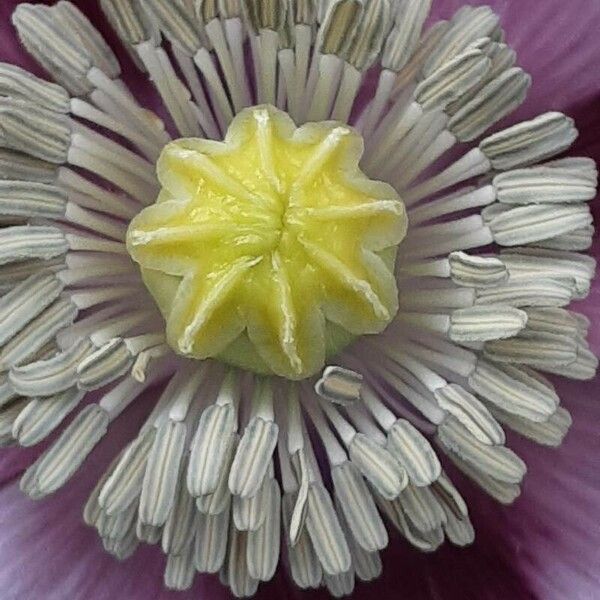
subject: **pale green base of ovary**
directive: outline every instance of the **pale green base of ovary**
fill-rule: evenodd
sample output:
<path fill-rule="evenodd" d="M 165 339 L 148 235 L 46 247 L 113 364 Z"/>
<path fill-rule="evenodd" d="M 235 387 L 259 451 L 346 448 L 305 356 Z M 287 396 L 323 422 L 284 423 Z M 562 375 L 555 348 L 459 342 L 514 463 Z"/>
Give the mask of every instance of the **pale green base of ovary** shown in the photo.
<path fill-rule="evenodd" d="M 275 375 L 269 367 L 261 358 L 245 332 L 236 340 L 222 353 L 215 357 L 215 359 L 229 365 L 261 375 Z M 332 359 L 340 353 L 356 339 L 356 337 L 333 323 L 328 323 L 326 337 L 326 359 Z"/>

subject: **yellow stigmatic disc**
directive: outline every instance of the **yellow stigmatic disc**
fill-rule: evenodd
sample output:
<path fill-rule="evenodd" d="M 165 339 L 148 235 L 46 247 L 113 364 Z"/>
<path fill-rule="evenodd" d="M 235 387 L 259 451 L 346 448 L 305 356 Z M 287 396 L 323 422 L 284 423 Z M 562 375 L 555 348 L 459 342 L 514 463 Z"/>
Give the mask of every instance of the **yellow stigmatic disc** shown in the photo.
<path fill-rule="evenodd" d="M 287 114 L 271 106 L 259 106 L 242 110 L 231 123 L 224 142 L 186 138 L 167 144 L 156 166 L 162 190 L 155 204 L 142 210 L 131 222 L 127 236 L 127 250 L 141 268 L 144 281 L 166 320 L 167 341 L 177 354 L 200 359 L 213 358 L 262 374 L 273 374 L 296 380 L 311 376 L 358 335 L 381 333 L 393 318 L 399 305 L 394 266 L 397 246 L 406 234 L 407 221 L 405 207 L 392 186 L 368 179 L 358 167 L 363 150 L 362 138 L 355 130 L 335 122 L 308 123 L 298 129 Z"/>

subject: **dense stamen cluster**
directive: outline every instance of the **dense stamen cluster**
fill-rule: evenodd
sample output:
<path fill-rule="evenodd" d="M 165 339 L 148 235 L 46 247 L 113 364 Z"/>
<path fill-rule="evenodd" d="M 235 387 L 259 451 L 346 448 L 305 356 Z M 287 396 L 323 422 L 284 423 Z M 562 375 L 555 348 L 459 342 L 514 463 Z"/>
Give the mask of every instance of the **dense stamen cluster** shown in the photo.
<path fill-rule="evenodd" d="M 335 597 L 351 593 L 355 578 L 371 580 L 381 573 L 379 553 L 388 543 L 386 520 L 419 550 L 434 551 L 446 539 L 462 547 L 475 537 L 466 504 L 444 470 L 445 457 L 499 502 L 509 504 L 517 498 L 527 466 L 507 445 L 503 425 L 546 446 L 559 446 L 572 421 L 545 373 L 585 380 L 593 377 L 598 363 L 585 341 L 590 322 L 568 306 L 589 293 L 596 262 L 583 253 L 591 246 L 593 227 L 588 202 L 596 196 L 597 166 L 587 158 L 558 158 L 578 137 L 572 119 L 554 111 L 492 134 L 485 133 L 524 101 L 531 81 L 504 40 L 498 17 L 487 7 L 464 7 L 449 20 L 426 27 L 429 0 L 99 0 L 104 12 L 140 69 L 150 77 L 169 117 L 167 124 L 139 104 L 121 79 L 118 57 L 82 12 L 66 0 L 50 6 L 21 3 L 12 18 L 23 44 L 57 83 L 51 83 L 11 65 L 0 66 L 0 443 L 32 447 L 57 430 L 69 415 L 77 413 L 57 439 L 24 474 L 20 486 L 31 498 L 43 498 L 67 483 L 125 408 L 159 384 L 162 390 L 138 436 L 120 451 L 94 490 L 83 512 L 86 522 L 97 529 L 107 551 L 123 560 L 142 542 L 160 544 L 167 557 L 165 585 L 176 590 L 191 587 L 196 572 L 217 573 L 237 597 L 252 596 L 261 581 L 270 581 L 284 552 L 291 577 L 302 589 L 326 586 Z M 360 167 L 367 177 L 391 184 L 407 208 L 409 225 L 394 267 L 399 312 L 382 334 L 360 337 L 315 378 L 260 376 L 215 360 L 189 359 L 173 352 L 165 331 L 165 311 L 157 308 L 125 246 L 130 222 L 155 202 L 160 191 L 155 164 L 164 147 L 176 136 L 222 140 L 235 117 L 258 103 L 286 111 L 297 125 L 332 119 L 361 133 L 365 148 Z M 380 74 L 374 90 L 366 82 L 367 72 Z M 456 146 L 465 147 L 456 161 L 447 158 Z M 370 272 L 352 283 L 361 291 Z"/>

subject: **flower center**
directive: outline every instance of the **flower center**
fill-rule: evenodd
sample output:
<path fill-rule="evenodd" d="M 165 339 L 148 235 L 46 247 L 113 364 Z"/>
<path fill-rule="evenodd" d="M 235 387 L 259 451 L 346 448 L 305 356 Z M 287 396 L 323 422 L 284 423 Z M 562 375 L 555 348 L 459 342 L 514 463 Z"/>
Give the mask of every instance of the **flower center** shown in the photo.
<path fill-rule="evenodd" d="M 380 333 L 396 314 L 398 302 L 394 271 L 395 249 L 407 231 L 404 206 L 391 186 L 370 180 L 357 167 L 362 153 L 362 138 L 350 128 L 333 122 L 313 123 L 297 128 L 286 114 L 270 106 L 247 108 L 234 118 L 223 142 L 185 138 L 167 145 L 158 162 L 157 170 L 162 190 L 155 204 L 143 210 L 130 224 L 127 239 L 128 252 L 140 264 L 145 283 L 165 318 L 168 342 L 178 354 L 202 359 L 215 358 L 256 372 L 273 374 L 299 380 L 318 372 L 327 360 L 358 335 Z"/>

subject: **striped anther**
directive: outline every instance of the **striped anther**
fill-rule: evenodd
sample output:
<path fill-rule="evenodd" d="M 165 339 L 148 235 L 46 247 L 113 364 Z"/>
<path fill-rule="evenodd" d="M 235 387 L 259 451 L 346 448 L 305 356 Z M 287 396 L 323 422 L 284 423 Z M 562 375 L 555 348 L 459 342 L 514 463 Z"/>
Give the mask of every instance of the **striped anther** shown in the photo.
<path fill-rule="evenodd" d="M 561 279 L 570 278 L 574 279 L 576 297 L 583 298 L 589 293 L 591 282 L 595 274 L 596 262 L 592 257 L 572 252 L 566 252 L 525 247 L 503 250 L 499 257 L 509 270 L 511 279 L 516 280 L 536 278 L 557 278 Z"/>
<path fill-rule="evenodd" d="M 370 67 L 376 60 L 381 50 L 388 27 L 390 16 L 390 8 L 388 0 L 374 0 L 366 4 L 362 17 L 359 22 L 358 28 L 347 56 L 348 63 L 352 65 L 359 71 L 364 71 Z"/>
<path fill-rule="evenodd" d="M 186 436 L 186 424 L 169 420 L 157 428 L 156 435 L 149 454 L 141 490 L 140 503 L 140 521 L 150 525 L 164 525 L 175 501 L 176 485 L 179 475 L 180 465 L 183 455 Z"/>
<path fill-rule="evenodd" d="M 202 45 L 197 29 L 181 3 L 173 2 L 166 3 L 161 0 L 145 0 L 144 7 L 155 21 L 161 30 L 171 42 L 181 48 L 187 55 L 192 56 L 199 50 Z"/>
<path fill-rule="evenodd" d="M 386 69 L 397 72 L 405 66 L 418 46 L 423 26 L 431 8 L 431 0 L 403 0 L 397 4 L 394 25 L 387 39 L 382 58 L 382 66 Z"/>
<path fill-rule="evenodd" d="M 330 575 L 335 575 L 347 572 L 351 564 L 351 558 L 349 548 L 329 494 L 323 484 L 315 482 L 310 485 L 308 499 L 308 509 L 306 523 L 307 530 L 324 572 Z"/>
<path fill-rule="evenodd" d="M 173 507 L 164 526 L 161 541 L 162 549 L 165 554 L 180 554 L 190 547 L 193 541 L 195 521 L 197 513 L 194 499 L 189 493 L 186 486 L 184 477 L 180 477 Z"/>
<path fill-rule="evenodd" d="M 485 287 L 494 287 L 508 280 L 509 274 L 506 266 L 500 258 L 474 256 L 461 252 L 454 252 L 448 256 L 450 267 L 451 277 L 455 284 L 462 286 L 480 288 Z"/>
<path fill-rule="evenodd" d="M 239 598 L 253 596 L 256 592 L 259 581 L 250 576 L 248 569 L 248 563 L 247 559 L 248 549 L 248 534 L 245 532 L 239 532 L 233 525 L 230 527 L 229 540 L 229 547 L 227 556 L 228 562 L 227 566 L 224 572 L 227 578 L 226 580 L 234 596 Z"/>
<path fill-rule="evenodd" d="M 71 139 L 71 126 L 66 115 L 42 108 L 29 101 L 0 98 L 0 115 L 1 119 L 0 136 L 0 145 L 19 151 L 48 162 L 58 164 L 63 164 L 67 161 Z"/>
<path fill-rule="evenodd" d="M 597 191 L 597 170 L 594 162 L 589 159 L 568 159 L 525 169 L 519 169 L 498 174 L 494 177 L 493 184 L 496 190 L 498 201 L 507 204 L 522 205 L 543 203 L 548 204 L 564 204 L 576 202 L 586 202 L 595 198 Z"/>
<path fill-rule="evenodd" d="M 263 479 L 263 481 L 257 493 L 250 497 L 233 496 L 232 515 L 233 521 L 237 529 L 241 531 L 254 531 L 262 527 L 267 516 L 267 509 L 271 488 L 272 478 L 267 474 Z"/>
<path fill-rule="evenodd" d="M 510 505 L 519 497 L 521 490 L 518 484 L 505 482 L 495 478 L 472 464 L 463 460 L 456 454 L 452 453 L 451 450 L 447 450 L 447 454 L 450 459 L 463 473 L 477 484 L 488 494 L 497 501 L 505 505 Z"/>
<path fill-rule="evenodd" d="M 280 532 L 281 494 L 279 485 L 275 479 L 268 479 L 266 487 L 267 491 L 265 501 L 265 518 L 262 524 L 258 529 L 252 530 L 248 533 L 247 544 L 247 556 L 248 572 L 251 577 L 260 581 L 268 581 L 272 579 L 279 560 L 281 536 Z"/>
<path fill-rule="evenodd" d="M 254 417 L 246 428 L 236 452 L 229 476 L 229 486 L 231 493 L 245 497 L 254 495 L 258 490 L 267 469 L 277 442 L 278 434 L 278 426 L 274 422 L 265 420 L 260 417 Z"/>
<path fill-rule="evenodd" d="M 495 364 L 484 359 L 479 359 L 475 369 L 469 378 L 468 382 L 471 389 L 488 402 L 504 411 L 538 422 L 546 421 L 554 412 L 558 405 L 558 397 L 553 390 L 523 370 L 510 365 Z"/>
<path fill-rule="evenodd" d="M 315 390 L 319 396 L 332 402 L 343 406 L 350 405 L 359 400 L 363 381 L 362 375 L 354 371 L 340 367 L 334 366 L 329 366 L 324 369 L 322 376 L 315 385 Z"/>
<path fill-rule="evenodd" d="M 9 447 L 15 445 L 16 439 L 13 434 L 13 426 L 16 419 L 26 406 L 27 402 L 27 399 L 18 399 L 0 408 L 0 448 Z"/>
<path fill-rule="evenodd" d="M 358 432 L 353 438 L 348 447 L 350 460 L 383 497 L 390 500 L 398 496 L 408 482 L 406 473 L 396 461 L 390 452 L 366 435 Z"/>
<path fill-rule="evenodd" d="M 434 391 L 434 396 L 442 409 L 448 412 L 458 421 L 480 442 L 487 445 L 502 445 L 505 441 L 504 432 L 487 408 L 472 394 L 457 384 L 449 384 Z"/>
<path fill-rule="evenodd" d="M 372 552 L 382 549 L 387 546 L 388 540 L 387 532 L 378 512 L 371 494 L 359 471 L 352 463 L 348 461 L 332 468 L 331 473 L 337 501 L 344 514 L 349 528 L 358 543 L 368 552 Z"/>
<path fill-rule="evenodd" d="M 282 500 L 282 515 L 289 562 L 292 579 L 301 589 L 318 588 L 322 578 L 322 569 L 313 547 L 311 540 L 306 530 L 302 530 L 293 546 L 290 542 L 290 524 L 295 503 L 294 494 L 284 493 Z"/>
<path fill-rule="evenodd" d="M 129 45 L 134 46 L 150 40 L 159 40 L 159 35 L 157 29 L 145 12 L 139 0 L 100 0 L 100 4 L 103 11 L 109 21 L 121 39 Z"/>
<path fill-rule="evenodd" d="M 26 447 L 35 445 L 50 435 L 77 406 L 83 400 L 85 393 L 75 387 L 47 396 L 32 399 L 23 409 L 15 420 L 13 425 L 12 434 L 18 441 L 20 445 Z"/>
<path fill-rule="evenodd" d="M 492 135 L 481 142 L 480 148 L 495 169 L 502 171 L 530 165 L 559 154 L 571 146 L 578 134 L 572 119 L 560 113 L 550 112 L 542 115 L 532 120 L 518 124 L 498 133 Z"/>
<path fill-rule="evenodd" d="M 477 290 L 476 306 L 493 305 L 505 305 L 517 308 L 532 307 L 565 307 L 571 302 L 575 289 L 575 281 L 564 277 L 549 278 L 542 276 L 528 279 L 510 279 L 507 283 L 491 288 Z"/>
<path fill-rule="evenodd" d="M 462 460 L 479 470 L 500 481 L 511 484 L 520 484 L 527 470 L 524 462 L 511 450 L 503 446 L 496 446 L 484 444 L 471 435 L 465 427 L 452 417 L 447 417 L 438 428 L 438 438 L 446 449 L 455 454 Z"/>
<path fill-rule="evenodd" d="M 521 435 L 534 441 L 539 444 L 551 447 L 559 447 L 572 424 L 572 418 L 568 411 L 562 407 L 558 407 L 555 413 L 549 417 L 547 421 L 539 423 L 510 414 L 496 409 L 493 411 L 496 418 Z"/>
<path fill-rule="evenodd" d="M 467 506 L 463 498 L 446 474 L 442 473 L 436 482 L 432 485 L 431 490 L 436 496 L 441 505 L 448 509 L 453 514 L 458 518 L 463 518 L 468 516 L 468 511 Z"/>
<path fill-rule="evenodd" d="M 432 531 L 440 527 L 446 520 L 445 514 L 440 504 L 429 487 L 417 487 L 410 484 L 402 493 L 398 500 L 407 516 L 412 523 L 419 531 L 424 533 Z"/>
<path fill-rule="evenodd" d="M 326 16 L 320 30 L 320 50 L 322 54 L 327 55 L 345 56 L 352 44 L 358 28 L 359 21 L 363 11 L 363 5 L 357 0 L 334 0 L 328 7 Z"/>
<path fill-rule="evenodd" d="M 405 420 L 397 420 L 388 433 L 387 447 L 406 471 L 411 482 L 415 485 L 421 487 L 430 485 L 437 480 L 441 472 L 441 467 L 438 457 L 428 441 L 412 424 Z"/>
<path fill-rule="evenodd" d="M 49 219 L 60 219 L 64 217 L 67 203 L 67 193 L 56 186 L 28 181 L 0 180 L 0 215 L 17 217 Z"/>
<path fill-rule="evenodd" d="M 58 332 L 72 324 L 79 312 L 72 302 L 66 298 L 60 297 L 38 316 L 17 333 L 0 351 L 0 363 L 5 368 L 19 365 L 31 358 L 47 344 L 52 341 Z"/>
<path fill-rule="evenodd" d="M 528 90 L 531 84 L 531 77 L 520 68 L 514 68 L 504 72 L 488 84 L 468 103 L 452 116 L 448 124 L 448 128 L 460 142 L 469 142 L 478 138 L 493 125 L 517 108 L 525 99 Z"/>
<path fill-rule="evenodd" d="M 594 219 L 587 204 L 554 204 L 533 204 L 511 208 L 506 205 L 498 204 L 486 208 L 481 212 L 484 219 L 491 230 L 495 241 L 499 244 L 505 246 L 516 246 L 545 240 L 570 233 L 591 225 Z"/>
<path fill-rule="evenodd" d="M 4 96 L 19 100 L 31 101 L 42 108 L 53 111 L 63 113 L 69 112 L 70 100 L 69 95 L 65 89 L 60 86 L 37 77 L 25 70 L 8 63 L 0 63 L 0 96 Z"/>
<path fill-rule="evenodd" d="M 490 341 L 485 344 L 484 355 L 495 362 L 528 365 L 543 369 L 547 367 L 560 366 L 567 366 L 577 360 L 577 340 L 569 336 L 552 332 L 531 330 L 527 328 L 514 337 L 509 339 Z"/>
<path fill-rule="evenodd" d="M 10 340 L 29 323 L 44 311 L 50 304 L 56 300 L 63 290 L 63 285 L 53 272 L 38 271 L 16 286 L 0 299 L 0 344 L 4 344 Z"/>
<path fill-rule="evenodd" d="M 225 560 L 228 540 L 229 521 L 230 517 L 229 511 L 223 511 L 216 515 L 212 515 L 200 513 L 197 514 L 194 547 L 194 563 L 197 570 L 201 573 L 217 573 L 221 568 Z"/>
<path fill-rule="evenodd" d="M 463 10 L 456 13 L 452 19 L 451 26 L 442 37 L 434 49 L 430 53 L 423 69 L 425 76 L 427 76 L 442 65 L 451 59 L 477 40 L 489 36 L 497 26 L 499 18 L 488 6 L 476 7 L 478 8 L 467 7 Z"/>
<path fill-rule="evenodd" d="M 66 254 L 69 248 L 65 235 L 61 229 L 55 227 L 26 225 L 28 226 L 17 226 L 0 229 L 0 265 L 32 259 L 41 259 L 46 260 Z"/>
<path fill-rule="evenodd" d="M 527 313 L 514 307 L 499 304 L 497 305 L 482 305 L 456 310 L 451 313 L 450 322 L 450 328 L 448 334 L 451 340 L 458 343 L 466 342 L 496 340 L 512 337 L 524 329 L 527 323 Z"/>
<path fill-rule="evenodd" d="M 109 414 L 97 404 L 90 404 L 84 408 L 62 433 L 60 437 L 44 454 L 35 471 L 36 488 L 42 495 L 47 495 L 57 490 L 71 478 L 106 432 L 109 424 Z"/>
<path fill-rule="evenodd" d="M 477 50 L 467 50 L 441 66 L 418 85 L 415 91 L 415 100 L 426 110 L 442 110 L 450 103 L 476 85 L 489 69 L 490 61 L 484 54 Z"/>
<path fill-rule="evenodd" d="M 12 23 L 16 28 L 22 43 L 41 65 L 52 74 L 55 79 L 75 96 L 84 96 L 90 92 L 93 86 L 87 81 L 86 76 L 92 65 L 91 59 L 85 48 L 66 26 L 64 22 L 50 7 L 20 3 L 12 14 Z"/>
<path fill-rule="evenodd" d="M 347 572 L 335 575 L 324 574 L 323 581 L 324 584 L 331 596 L 335 598 L 340 598 L 351 595 L 353 593 L 355 581 L 354 576 L 354 570 L 352 568 Z"/>
<path fill-rule="evenodd" d="M 228 448 L 231 444 L 236 422 L 235 408 L 231 404 L 210 406 L 203 412 L 193 438 L 187 475 L 187 485 L 191 494 L 196 497 L 212 493 L 217 487 L 220 474 L 223 470 Z"/>
<path fill-rule="evenodd" d="M 164 580 L 165 586 L 169 589 L 181 591 L 189 589 L 192 585 L 195 574 L 195 569 L 193 559 L 193 549 L 189 547 L 178 554 L 169 554 L 167 557 L 167 562 L 164 574 Z"/>
<path fill-rule="evenodd" d="M 31 182 L 50 184 L 55 183 L 58 175 L 58 168 L 56 164 L 53 164 L 9 148 L 0 148 L 0 179 L 9 180 L 19 180 Z"/>
<path fill-rule="evenodd" d="M 88 390 L 98 389 L 117 379 L 129 371 L 135 359 L 121 338 L 115 338 L 89 354 L 79 365 L 77 369 L 78 384 L 81 389 Z"/>
<path fill-rule="evenodd" d="M 118 78 L 121 73 L 120 65 L 117 57 L 102 35 L 92 24 L 83 12 L 71 2 L 66 0 L 60 0 L 54 7 L 55 16 L 69 32 L 73 36 L 84 46 L 92 64 L 105 73 L 112 79 Z"/>
<path fill-rule="evenodd" d="M 110 514 L 123 511 L 137 497 L 141 491 L 148 455 L 152 447 L 156 433 L 155 427 L 150 427 L 128 445 L 121 457 L 109 474 L 99 496 L 99 504 Z"/>
<path fill-rule="evenodd" d="M 234 434 L 225 454 L 225 459 L 219 477 L 215 491 L 209 494 L 197 497 L 196 502 L 197 509 L 202 513 L 213 515 L 219 514 L 224 511 L 229 512 L 231 501 L 231 494 L 228 485 L 228 481 L 232 462 L 237 448 L 239 444 L 239 436 Z"/>

